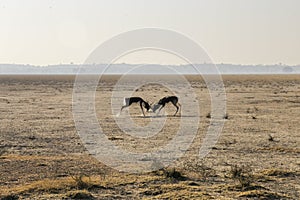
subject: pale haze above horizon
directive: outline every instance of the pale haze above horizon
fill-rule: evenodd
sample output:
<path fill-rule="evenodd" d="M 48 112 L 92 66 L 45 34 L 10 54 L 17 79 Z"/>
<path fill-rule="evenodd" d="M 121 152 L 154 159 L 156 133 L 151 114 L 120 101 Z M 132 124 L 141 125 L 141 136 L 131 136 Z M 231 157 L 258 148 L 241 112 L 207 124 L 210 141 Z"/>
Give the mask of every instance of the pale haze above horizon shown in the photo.
<path fill-rule="evenodd" d="M 300 0 L 192 0 L 186 1 L 166 0 L 162 1 L 156 0 L 149 1 L 143 0 L 112 0 L 108 1 L 100 0 L 43 0 L 0 0 L 0 63 L 11 63 L 42 65 L 50 65 L 62 63 L 83 63 L 92 51 L 103 42 L 118 34 L 140 28 L 153 27 L 176 31 L 190 38 L 202 46 L 207 52 L 215 63 L 250 64 L 270 64 L 283 63 L 289 65 L 295 65 L 300 64 Z M 115 62 L 138 63 L 180 64 L 185 62 L 173 55 L 161 52 L 144 51 L 132 54 L 119 59 Z"/>

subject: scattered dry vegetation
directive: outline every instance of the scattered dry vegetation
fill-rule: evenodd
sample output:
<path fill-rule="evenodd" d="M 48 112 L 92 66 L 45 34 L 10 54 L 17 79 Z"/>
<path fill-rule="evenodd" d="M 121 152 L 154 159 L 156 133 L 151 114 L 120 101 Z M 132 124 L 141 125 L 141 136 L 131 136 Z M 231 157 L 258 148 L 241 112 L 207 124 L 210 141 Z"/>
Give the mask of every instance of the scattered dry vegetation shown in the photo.
<path fill-rule="evenodd" d="M 300 81 L 299 77 L 229 77 L 224 77 L 227 96 L 227 109 L 229 114 L 224 115 L 226 122 L 218 142 L 209 154 L 202 160 L 196 159 L 211 118 L 209 102 L 210 97 L 205 88 L 205 84 L 194 77 L 188 77 L 197 92 L 202 115 L 197 137 L 184 157 L 171 166 L 164 168 L 159 162 L 153 163 L 153 169 L 161 169 L 151 173 L 137 174 L 129 174 L 118 172 L 107 167 L 100 163 L 88 154 L 76 132 L 71 109 L 73 80 L 67 77 L 55 80 L 38 78 L 32 79 L 22 79 L 18 78 L 0 79 L 0 89 L 2 93 L 0 99 L 0 200 L 17 199 L 300 199 L 300 163 L 299 158 L 300 150 L 299 146 L 300 140 L 298 123 L 300 119 L 299 89 Z M 113 142 L 121 147 L 130 146 L 129 150 L 140 152 L 146 149 L 153 149 L 158 146 L 165 145 L 164 140 L 169 141 L 177 131 L 180 118 L 166 117 L 166 123 L 164 129 L 156 136 L 144 142 L 131 138 L 119 130 L 111 115 L 111 110 L 102 105 L 109 105 L 111 92 L 116 79 L 109 78 L 100 83 L 104 89 L 98 91 L 97 104 L 100 104 L 98 116 L 108 137 Z M 136 91 L 136 95 L 144 95 L 152 101 L 159 98 L 158 94 L 168 95 L 170 91 L 153 85 Z M 135 116 L 134 121 L 141 125 L 147 124 L 152 119 L 139 117 L 140 111 L 138 106 L 133 106 L 130 111 Z M 174 113 L 174 107 L 166 107 L 167 113 Z M 105 103 L 101 105 L 99 99 Z"/>

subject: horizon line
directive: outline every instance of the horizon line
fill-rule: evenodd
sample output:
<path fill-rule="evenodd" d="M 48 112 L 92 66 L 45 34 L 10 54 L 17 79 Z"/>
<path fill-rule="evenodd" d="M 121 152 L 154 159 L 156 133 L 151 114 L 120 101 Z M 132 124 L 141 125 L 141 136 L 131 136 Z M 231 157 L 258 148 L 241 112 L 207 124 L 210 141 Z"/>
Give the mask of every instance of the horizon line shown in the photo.
<path fill-rule="evenodd" d="M 20 65 L 38 67 L 46 67 L 51 66 L 68 65 L 78 66 L 87 65 L 123 65 L 152 65 L 171 66 L 178 66 L 197 65 L 231 65 L 250 66 L 289 66 L 293 67 L 300 66 L 300 62 L 299 64 L 289 64 L 278 62 L 280 63 L 266 64 L 252 64 L 232 63 L 222 63 L 224 62 L 218 63 L 204 63 L 178 64 L 169 64 L 149 63 L 110 63 L 112 64 L 106 63 L 87 63 L 89 64 L 81 63 L 77 63 L 72 62 L 68 63 L 64 63 L 52 64 L 42 65 L 18 63 L 0 63 L 0 65 Z"/>

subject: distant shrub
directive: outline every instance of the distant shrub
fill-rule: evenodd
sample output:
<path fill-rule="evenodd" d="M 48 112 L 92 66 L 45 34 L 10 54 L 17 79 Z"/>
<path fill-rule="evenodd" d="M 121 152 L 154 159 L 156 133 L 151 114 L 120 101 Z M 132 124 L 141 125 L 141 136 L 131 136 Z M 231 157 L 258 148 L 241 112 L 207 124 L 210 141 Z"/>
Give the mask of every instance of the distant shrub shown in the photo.
<path fill-rule="evenodd" d="M 213 117 L 210 112 L 206 114 L 206 118 L 211 119 Z M 223 119 L 229 119 L 229 117 L 228 113 L 226 113 L 223 115 Z"/>
<path fill-rule="evenodd" d="M 225 113 L 224 117 L 223 115 L 223 119 L 229 119 L 229 117 L 228 113 Z"/>
<path fill-rule="evenodd" d="M 273 142 L 275 141 L 273 136 L 271 134 L 267 135 L 269 136 L 268 141 Z"/>
<path fill-rule="evenodd" d="M 210 119 L 211 117 L 211 113 L 210 112 L 206 115 L 207 116 L 205 117 Z"/>

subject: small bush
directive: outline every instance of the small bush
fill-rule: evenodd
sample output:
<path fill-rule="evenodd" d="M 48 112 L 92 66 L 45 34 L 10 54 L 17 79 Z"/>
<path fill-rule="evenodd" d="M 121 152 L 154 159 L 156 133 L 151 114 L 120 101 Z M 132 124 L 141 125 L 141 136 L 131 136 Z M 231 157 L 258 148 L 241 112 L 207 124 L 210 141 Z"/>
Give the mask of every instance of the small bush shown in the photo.
<path fill-rule="evenodd" d="M 79 189 L 88 189 L 92 187 L 93 186 L 90 182 L 92 181 L 90 181 L 90 177 L 82 174 L 76 176 L 72 176 L 72 178 L 75 182 L 76 183 L 76 187 Z M 88 178 L 88 180 L 84 180 L 84 176 L 86 178 Z"/>
<path fill-rule="evenodd" d="M 207 178 L 211 177 L 216 175 L 215 171 L 211 168 L 207 166 L 204 163 L 199 160 L 192 160 L 188 162 L 187 161 L 184 165 L 184 168 L 188 171 L 196 174 L 200 176 L 203 180 L 207 180 Z"/>
<path fill-rule="evenodd" d="M 252 171 L 250 167 L 244 166 L 233 165 L 232 167 L 231 165 L 230 175 L 233 180 L 238 181 L 239 185 L 242 189 L 243 190 L 251 186 L 251 185 L 254 181 L 254 177 L 252 173 Z"/>
<path fill-rule="evenodd" d="M 174 168 L 169 168 L 171 169 L 163 169 L 163 173 L 166 178 L 168 178 L 172 180 L 185 180 L 185 177 L 181 174 L 182 173 L 178 171 Z"/>

